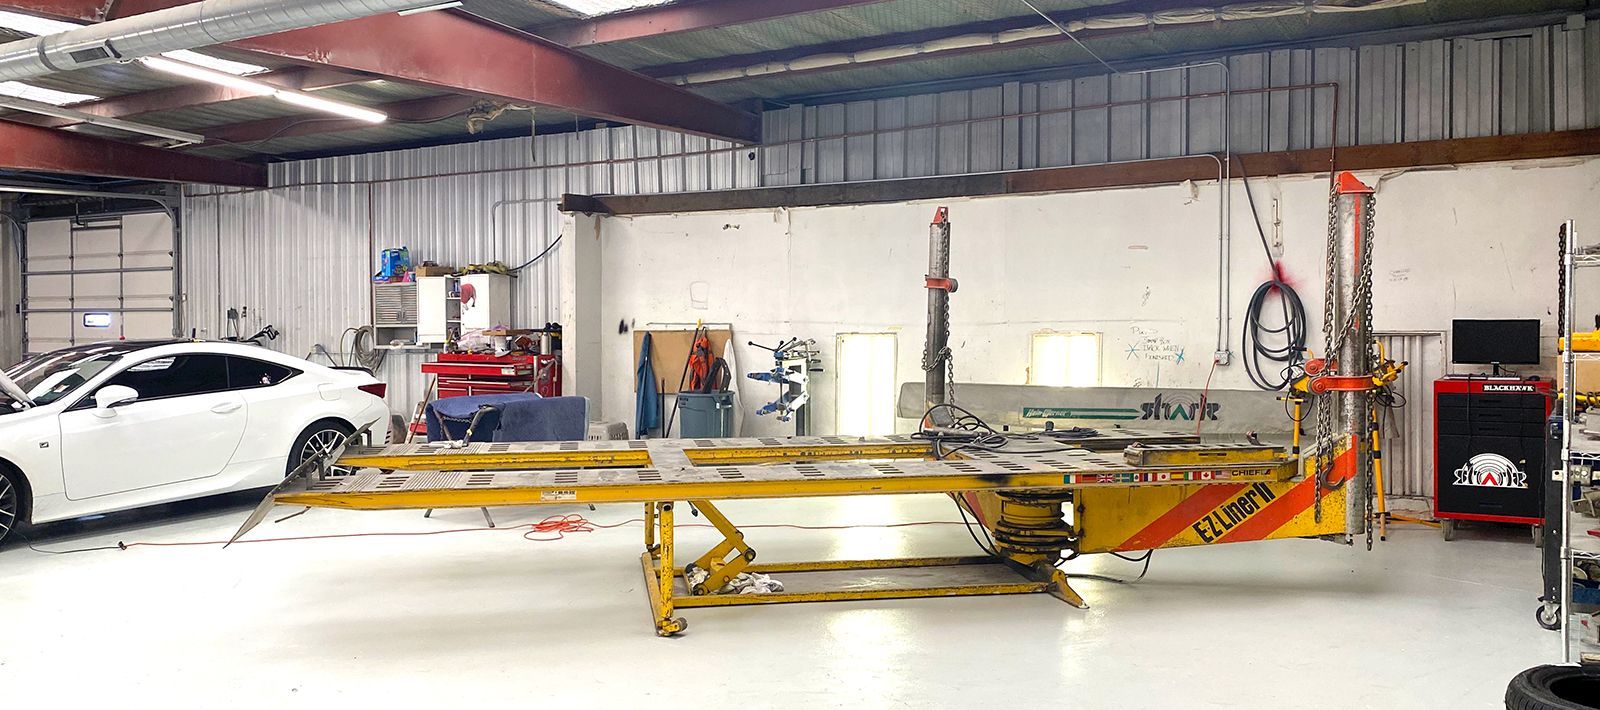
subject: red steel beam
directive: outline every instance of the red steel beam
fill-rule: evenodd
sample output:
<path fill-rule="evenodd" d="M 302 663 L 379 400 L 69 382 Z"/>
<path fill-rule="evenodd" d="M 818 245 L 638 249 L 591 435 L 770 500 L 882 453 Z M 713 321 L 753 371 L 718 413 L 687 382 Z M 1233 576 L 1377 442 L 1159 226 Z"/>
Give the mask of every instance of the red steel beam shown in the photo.
<path fill-rule="evenodd" d="M 370 128 L 373 124 L 352 119 L 331 118 L 309 118 L 303 115 L 294 115 L 233 124 L 203 129 L 208 141 L 200 147 L 216 147 L 227 143 L 250 144 L 276 138 L 293 137 Z M 445 119 L 466 111 L 482 99 L 454 94 L 395 102 L 373 107 L 389 115 L 391 121 L 408 122 L 432 122 Z"/>
<path fill-rule="evenodd" d="M 437 11 L 402 17 L 392 13 L 235 42 L 227 46 L 299 62 L 382 76 L 459 93 L 553 108 L 583 116 L 656 127 L 740 142 L 760 141 L 760 117 L 683 89 L 600 61 L 550 41 L 451 11 Z M 40 14 L 83 21 L 124 17 L 184 4 L 184 0 L 120 0 L 106 7 L 103 0 L 0 0 L 8 6 Z"/>
<path fill-rule="evenodd" d="M 255 97 L 260 95 L 212 84 L 194 83 L 103 99 L 71 106 L 74 110 L 102 117 L 119 118 L 214 104 Z M 367 82 L 369 77 L 333 70 L 301 67 L 290 68 L 257 74 L 250 77 L 276 86 L 301 90 L 314 90 Z M 22 113 L 5 117 L 10 120 L 46 127 L 62 127 L 82 123 L 71 119 Z"/>
<path fill-rule="evenodd" d="M 659 6 L 572 22 L 564 22 L 534 29 L 535 34 L 568 47 L 579 47 L 745 24 L 791 16 L 873 4 L 886 0 L 766 0 L 759 2 L 748 0 L 703 0 L 699 2 Z"/>
<path fill-rule="evenodd" d="M 752 143 L 760 141 L 760 117 L 668 84 L 603 62 L 543 39 L 445 10 L 403 17 L 387 14 L 242 41 L 230 45 L 295 61 L 386 76 L 447 91 L 554 108 L 583 116 L 657 127 L 716 138 Z"/>
<path fill-rule="evenodd" d="M 99 138 L 69 131 L 27 125 L 8 121 L 0 121 L 0 168 L 63 174 L 248 187 L 265 187 L 267 183 L 266 167 L 208 158 Z"/>

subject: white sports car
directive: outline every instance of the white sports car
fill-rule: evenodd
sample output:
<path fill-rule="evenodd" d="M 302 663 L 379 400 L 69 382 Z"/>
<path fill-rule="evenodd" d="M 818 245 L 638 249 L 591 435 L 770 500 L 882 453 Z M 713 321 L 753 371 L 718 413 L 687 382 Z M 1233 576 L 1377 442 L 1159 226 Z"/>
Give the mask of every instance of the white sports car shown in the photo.
<path fill-rule="evenodd" d="M 386 386 L 365 370 L 332 368 L 244 343 L 183 341 L 115 341 L 75 347 L 31 357 L 0 375 L 0 542 L 20 524 L 47 522 L 272 485 L 305 458 L 333 447 L 358 428 L 371 423 L 370 442 L 386 442 L 391 420 L 383 398 Z"/>

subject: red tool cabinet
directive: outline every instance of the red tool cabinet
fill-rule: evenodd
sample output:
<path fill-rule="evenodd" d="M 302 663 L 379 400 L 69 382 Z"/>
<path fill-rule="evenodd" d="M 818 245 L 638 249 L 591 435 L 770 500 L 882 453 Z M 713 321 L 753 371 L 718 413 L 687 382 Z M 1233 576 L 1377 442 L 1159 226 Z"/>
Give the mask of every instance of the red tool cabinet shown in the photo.
<path fill-rule="evenodd" d="M 444 398 L 474 395 L 535 392 L 542 396 L 553 397 L 561 395 L 561 379 L 559 357 L 553 354 L 513 354 L 503 355 L 464 353 L 441 353 L 435 361 L 422 364 L 421 372 L 437 376 L 437 398 Z"/>
<path fill-rule="evenodd" d="M 1542 491 L 1549 476 L 1545 461 L 1544 425 L 1553 403 L 1551 381 L 1510 377 L 1454 376 L 1434 381 L 1434 411 L 1435 517 L 1442 520 L 1470 520 L 1539 525 L 1544 523 Z"/>

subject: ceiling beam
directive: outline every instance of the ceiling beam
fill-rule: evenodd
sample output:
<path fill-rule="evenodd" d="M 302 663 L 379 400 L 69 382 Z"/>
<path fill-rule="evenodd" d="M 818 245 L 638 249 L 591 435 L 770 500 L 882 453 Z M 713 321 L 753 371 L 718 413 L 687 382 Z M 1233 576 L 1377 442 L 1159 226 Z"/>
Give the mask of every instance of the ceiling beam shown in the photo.
<path fill-rule="evenodd" d="M 674 214 L 693 212 L 901 202 L 997 195 L 1044 193 L 1153 185 L 1175 185 L 1186 180 L 1216 180 L 1218 173 L 1217 161 L 1208 154 L 1129 163 L 1112 163 L 961 175 L 652 195 L 563 195 L 559 206 L 563 211 L 613 215 Z M 1600 155 L 1600 128 L 1560 132 L 1341 147 L 1334 153 L 1327 148 L 1234 155 L 1253 177 L 1298 174 L 1324 174 L 1332 170 L 1371 170 Z"/>
<path fill-rule="evenodd" d="M 449 11 L 438 11 L 409 16 L 382 15 L 247 40 L 230 45 L 290 60 L 391 77 L 445 91 L 552 108 L 582 116 L 656 127 L 739 142 L 759 142 L 759 116 L 592 58 L 549 41 Z"/>
<path fill-rule="evenodd" d="M 229 143 L 244 144 L 246 148 L 254 148 L 250 144 L 276 139 L 373 128 L 373 123 L 336 117 L 308 117 L 303 114 L 250 121 L 205 129 L 206 143 L 188 148 L 221 147 Z M 449 118 L 467 111 L 482 100 L 474 97 L 457 95 L 448 95 L 395 102 L 372 107 L 387 114 L 391 121 L 410 123 L 429 123 Z"/>
<path fill-rule="evenodd" d="M 760 117 L 657 80 L 600 61 L 550 41 L 453 11 L 437 11 L 407 16 L 385 14 L 230 43 L 226 46 L 307 64 L 365 73 L 489 99 L 542 106 L 588 117 L 656 127 L 739 142 L 759 142 Z M 0 0 L 0 4 L 44 15 L 84 21 L 119 18 L 184 4 L 184 0 L 119 0 L 106 12 L 104 0 Z"/>
<path fill-rule="evenodd" d="M 203 157 L 104 139 L 84 134 L 0 120 L 0 169 L 171 182 L 253 187 L 265 187 L 267 180 L 266 167 Z"/>
<path fill-rule="evenodd" d="M 765 0 L 759 3 L 748 0 L 703 0 L 699 2 L 664 5 L 577 21 L 558 23 L 534 29 L 534 34 L 572 48 L 747 24 L 792 16 L 875 4 L 886 0 Z"/>
<path fill-rule="evenodd" d="M 853 53 L 888 47 L 916 44 L 975 34 L 988 34 L 1044 25 L 1046 21 L 1035 13 L 1027 12 L 1007 18 L 859 38 L 736 55 L 643 67 L 637 70 L 651 77 L 665 77 L 738 68 L 774 62 L 784 62 L 820 55 Z M 1196 0 L 1126 0 L 1067 12 L 1052 13 L 1050 18 L 1062 23 L 1110 15 L 1159 12 L 1194 7 Z M 1033 45 L 1069 41 L 1064 35 L 1047 37 L 1004 44 L 957 48 L 919 54 L 903 59 L 875 62 L 870 65 L 948 57 L 977 52 L 1017 49 Z M 784 76 L 871 66 L 847 64 L 784 72 Z M 1127 33 L 1125 29 L 1075 32 L 1080 39 Z M 1135 32 L 1149 32 L 1147 28 L 1134 28 Z M 1026 6 L 1017 3 L 1017 7 L 1026 10 Z"/>
<path fill-rule="evenodd" d="M 172 87 L 113 97 L 71 106 L 73 110 L 109 118 L 117 118 L 210 105 L 248 98 L 260 98 L 259 94 L 206 83 L 190 83 Z M 284 69 L 257 74 L 249 78 L 281 87 L 302 90 L 314 90 L 367 82 L 370 77 L 339 71 L 306 67 L 291 67 Z M 13 114 L 6 119 L 46 127 L 62 127 L 82 123 L 71 119 L 29 114 Z"/>

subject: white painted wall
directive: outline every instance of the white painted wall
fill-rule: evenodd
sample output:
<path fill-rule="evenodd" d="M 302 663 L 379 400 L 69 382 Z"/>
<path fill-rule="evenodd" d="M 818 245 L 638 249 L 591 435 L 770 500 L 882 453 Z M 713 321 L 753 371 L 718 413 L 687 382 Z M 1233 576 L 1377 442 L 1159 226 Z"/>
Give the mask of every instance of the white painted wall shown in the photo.
<path fill-rule="evenodd" d="M 830 371 L 837 333 L 883 331 L 899 333 L 899 381 L 920 380 L 928 222 L 936 205 L 948 205 L 954 225 L 952 272 L 962 286 L 951 302 L 957 382 L 1026 383 L 1030 333 L 1042 329 L 1102 331 L 1104 385 L 1201 387 L 1210 373 L 1216 328 L 1216 183 L 1077 193 L 945 200 L 921 203 L 608 218 L 601 220 L 603 323 L 728 322 L 735 324 L 738 364 L 747 372 L 770 364 L 764 352 L 741 344 L 798 336 L 818 339 Z M 1600 159 L 1490 165 L 1360 176 L 1378 187 L 1375 327 L 1380 330 L 1447 330 L 1453 317 L 1541 317 L 1554 338 L 1555 228 L 1570 216 L 1600 243 Z M 1311 311 L 1312 346 L 1320 350 L 1323 257 L 1328 185 L 1325 176 L 1253 180 L 1251 184 L 1269 239 L 1281 244 L 1285 270 Z M 1239 327 L 1248 296 L 1269 273 L 1241 186 L 1235 183 L 1229 337 L 1235 361 L 1215 371 L 1213 388 L 1249 388 L 1239 358 Z M 631 337 L 608 327 L 601 335 L 604 382 L 599 417 L 631 422 L 633 409 Z M 742 380 L 745 434 L 784 434 L 792 429 L 752 411 L 776 394 L 776 386 Z M 825 372 L 813 386 L 815 432 L 832 432 L 835 379 Z M 1276 199 L 1282 227 L 1272 224 Z"/>

